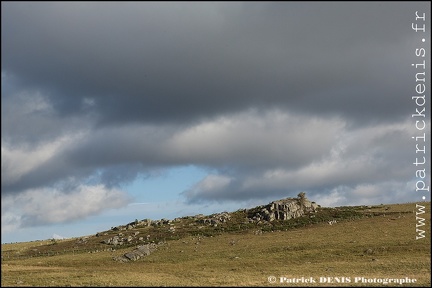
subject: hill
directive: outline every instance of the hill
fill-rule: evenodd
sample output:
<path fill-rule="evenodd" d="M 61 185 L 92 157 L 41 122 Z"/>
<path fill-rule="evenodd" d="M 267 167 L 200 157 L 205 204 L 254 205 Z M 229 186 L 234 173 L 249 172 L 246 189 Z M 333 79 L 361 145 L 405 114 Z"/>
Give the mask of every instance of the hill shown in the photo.
<path fill-rule="evenodd" d="M 148 219 L 138 220 L 84 237 L 61 240 L 50 240 L 11 244 L 2 244 L 2 286 L 256 286 L 278 285 L 309 286 L 314 279 L 317 286 L 382 286 L 385 279 L 412 281 L 416 283 L 405 283 L 404 286 L 430 286 L 430 224 L 430 203 L 421 203 L 422 208 L 413 203 L 366 206 L 320 207 L 299 194 L 298 198 L 283 199 L 250 209 L 206 215 L 197 215 L 171 219 L 152 220 Z"/>

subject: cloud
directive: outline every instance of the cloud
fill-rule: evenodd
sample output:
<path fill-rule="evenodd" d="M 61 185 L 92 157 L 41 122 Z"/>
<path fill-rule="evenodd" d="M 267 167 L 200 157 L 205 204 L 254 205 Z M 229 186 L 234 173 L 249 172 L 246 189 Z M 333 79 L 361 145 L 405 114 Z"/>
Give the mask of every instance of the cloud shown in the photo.
<path fill-rule="evenodd" d="M 72 139 L 65 137 L 52 142 L 34 147 L 14 147 L 11 145 L 6 144 L 2 146 L 2 176 L 2 185 L 6 187 L 21 180 L 23 176 L 31 172 L 40 168 L 44 163 L 48 162 L 57 155 L 62 153 L 61 151 Z"/>
<path fill-rule="evenodd" d="M 400 181 L 392 179 L 388 181 L 382 181 L 378 183 L 371 184 L 367 183 L 361 183 L 350 186 L 341 185 L 328 190 L 318 192 L 314 197 L 315 201 L 321 205 L 329 207 L 349 205 L 369 205 L 414 202 L 421 199 L 413 190 L 415 186 L 415 181 L 408 181 L 400 180 Z"/>
<path fill-rule="evenodd" d="M 85 177 L 88 170 L 86 167 L 79 167 L 83 169 L 75 169 L 73 163 L 67 162 L 63 155 L 69 149 L 77 144 L 87 134 L 83 131 L 78 133 L 65 135 L 54 139 L 50 142 L 36 143 L 34 145 L 28 144 L 15 145 L 2 140 L 2 164 L 1 169 L 4 176 L 2 179 L 2 195 L 6 194 L 15 193 L 32 188 L 47 186 L 51 186 L 70 177 Z"/>
<path fill-rule="evenodd" d="M 3 186 L 12 189 L 16 185 L 22 189 L 37 186 L 55 185 L 71 177 L 92 183 L 101 183 L 107 187 L 118 187 L 156 169 L 192 164 L 213 169 L 218 174 L 211 174 L 183 194 L 189 202 L 215 200 L 243 200 L 249 197 L 255 198 L 270 194 L 276 197 L 304 190 L 316 191 L 344 185 L 348 187 L 369 183 L 379 183 L 393 178 L 409 180 L 412 168 L 408 165 L 415 155 L 410 138 L 412 131 L 411 119 L 399 122 L 353 128 L 341 117 L 321 117 L 291 113 L 278 109 L 265 110 L 249 109 L 241 113 L 227 114 L 191 125 L 158 125 L 130 125 L 101 128 L 90 133 L 86 130 L 30 150 L 16 149 L 7 146 L 3 147 L 2 169 L 5 176 Z"/>
<path fill-rule="evenodd" d="M 59 240 L 67 239 L 67 237 L 62 236 L 55 233 L 52 235 L 52 239 Z"/>
<path fill-rule="evenodd" d="M 388 188 L 406 189 L 405 185 L 414 177 L 414 166 L 410 166 L 411 161 L 415 160 L 415 149 L 410 138 L 411 119 L 402 122 L 391 124 L 385 124 L 353 130 L 344 128 L 338 131 L 331 139 L 333 140 L 319 156 L 315 155 L 310 159 L 302 157 L 303 161 L 291 165 L 289 161 L 285 163 L 281 160 L 272 167 L 258 166 L 253 173 L 238 169 L 232 173 L 221 172 L 220 174 L 209 176 L 190 189 L 182 193 L 192 204 L 196 202 L 238 200 L 255 198 L 271 195 L 276 198 L 296 195 L 301 191 L 308 191 L 312 197 L 321 195 L 325 191 L 334 194 L 336 189 L 338 195 L 343 195 L 342 190 L 347 198 L 341 198 L 340 203 L 345 203 L 344 199 L 352 201 L 356 199 L 377 198 L 378 191 L 395 196 L 398 192 Z M 308 131 L 313 134 L 323 130 L 317 129 Z M 224 185 L 207 185 L 216 182 Z M 300 142 L 307 143 L 304 139 L 300 138 Z M 320 140 L 312 143 L 320 143 Z M 285 145 L 290 152 L 289 146 Z M 387 195 L 382 197 L 388 199 Z"/>
<path fill-rule="evenodd" d="M 411 64 L 418 60 L 413 53 L 421 42 L 419 36 L 409 28 L 418 9 L 430 15 L 430 6 L 425 3 L 392 2 L 386 3 L 209 2 L 195 3 L 111 2 L 107 3 L 59 2 L 30 3 L 2 2 L 2 151 L 2 197 L 11 207 L 1 212 L 8 228 L 16 221 L 22 225 L 49 223 L 52 215 L 59 213 L 54 219 L 69 221 L 74 218 L 75 196 L 90 197 L 91 207 L 84 206 L 81 215 L 88 215 L 123 205 L 121 186 L 140 177 L 150 177 L 157 170 L 192 164 L 208 171 L 208 175 L 182 194 L 188 203 L 239 201 L 294 195 L 303 190 L 328 204 L 375 200 L 407 199 L 408 192 L 394 192 L 393 196 L 379 198 L 376 194 L 390 195 L 391 188 L 400 191 L 414 178 L 415 143 L 411 141 L 415 128 L 412 122 L 414 77 Z M 102 201 L 102 196 L 112 199 L 113 206 Z M 50 195 L 55 200 L 52 207 L 45 195 Z M 49 212 L 45 219 L 40 206 Z M 65 216 L 56 207 L 64 207 Z M 430 63 L 429 53 L 424 59 Z"/>
<path fill-rule="evenodd" d="M 220 175 L 207 175 L 204 179 L 197 183 L 190 189 L 185 193 L 187 197 L 192 198 L 199 197 L 203 192 L 207 195 L 211 195 L 215 194 L 215 196 L 222 194 L 221 192 L 227 189 L 230 185 L 233 179 L 229 177 Z"/>
<path fill-rule="evenodd" d="M 16 78 L 10 75 L 6 76 L 2 76 L 2 105 L 1 109 L 2 113 L 2 145 L 25 146 L 39 146 L 54 141 L 59 138 L 70 136 L 72 134 L 78 134 L 83 130 L 91 130 L 94 120 L 91 111 L 86 111 L 86 115 L 66 116 L 61 114 L 55 108 L 52 99 L 45 93 L 38 89 L 30 89 L 16 84 Z"/>
<path fill-rule="evenodd" d="M 415 33 L 406 28 L 406 23 L 411 23 L 415 7 L 409 3 L 349 3 L 335 5 L 330 3 L 203 3 L 198 5 L 189 3 L 113 3 L 101 5 L 94 3 L 41 3 L 25 5 L 17 3 L 3 3 L 2 25 L 3 48 L 2 53 L 2 71 L 16 78 L 21 87 L 39 90 L 50 98 L 55 111 L 67 117 L 87 113 L 82 104 L 92 102 L 90 109 L 98 116 L 99 125 L 138 122 L 164 123 L 169 122 L 189 122 L 197 119 L 217 116 L 222 113 L 233 113 L 252 106 L 266 108 L 273 107 L 288 108 L 302 113 L 327 115 L 337 114 L 360 123 L 381 120 L 393 121 L 400 118 L 408 108 L 400 103 L 410 94 L 409 69 L 412 60 L 409 54 Z"/>
<path fill-rule="evenodd" d="M 245 169 L 254 169 L 254 167 L 277 166 L 295 166 L 322 156 L 330 147 L 334 137 L 338 137 L 338 131 L 343 127 L 344 123 L 337 119 L 330 119 L 301 115 L 293 115 L 285 111 L 275 109 L 259 112 L 253 110 L 231 115 L 222 116 L 210 121 L 203 122 L 175 133 L 168 143 L 168 152 L 174 156 L 198 163 L 221 166 L 241 167 Z M 316 143 L 315 138 L 320 138 L 320 142 Z"/>
<path fill-rule="evenodd" d="M 81 178 L 88 181 L 97 179 L 110 187 L 133 180 L 139 175 L 161 167 L 168 167 L 172 165 L 187 165 L 191 164 L 220 169 L 238 169 L 255 170 L 263 167 L 294 166 L 303 165 L 325 154 L 331 147 L 333 140 L 345 124 L 337 119 L 329 119 L 291 115 L 283 111 L 275 110 L 259 113 L 253 109 L 239 114 L 226 115 L 190 126 L 166 125 L 162 128 L 156 125 L 133 125 L 105 128 L 90 132 L 86 129 L 35 147 L 14 147 L 7 145 L 2 146 L 2 171 L 5 176 L 2 180 L 5 193 L 47 185 L 53 185 L 70 177 Z M 315 137 L 320 137 L 320 142 L 316 144 Z"/>
<path fill-rule="evenodd" d="M 108 189 L 102 185 L 88 186 L 82 185 L 78 185 L 75 190 L 64 193 L 58 190 L 46 188 L 38 189 L 31 189 L 17 195 L 9 195 L 2 198 L 2 231 L 8 232 L 19 228 L 69 222 L 79 220 L 106 210 L 118 208 L 126 206 L 129 201 L 129 197 L 122 191 L 115 189 Z"/>

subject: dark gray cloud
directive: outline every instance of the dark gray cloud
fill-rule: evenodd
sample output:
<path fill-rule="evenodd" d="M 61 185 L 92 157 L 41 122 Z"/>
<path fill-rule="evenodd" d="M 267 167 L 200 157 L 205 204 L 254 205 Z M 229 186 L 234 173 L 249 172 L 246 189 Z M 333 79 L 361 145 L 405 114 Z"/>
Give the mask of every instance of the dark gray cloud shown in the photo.
<path fill-rule="evenodd" d="M 184 121 L 242 110 L 251 106 L 271 106 L 284 107 L 305 113 L 336 113 L 356 120 L 384 119 L 393 120 L 406 114 L 406 105 L 400 105 L 410 93 L 409 71 L 411 47 L 416 36 L 410 27 L 414 11 L 420 8 L 427 10 L 427 3 L 401 3 L 159 3 L 3 3 L 2 35 L 2 69 L 18 78 L 27 87 L 39 90 L 48 96 L 58 114 L 65 115 L 87 113 L 81 108 L 84 99 L 92 99 L 100 124 L 138 122 Z"/>
<path fill-rule="evenodd" d="M 2 1 L 2 196 L 29 200 L 39 193 L 60 193 L 72 202 L 84 193 L 112 196 L 116 207 L 126 203 L 126 196 L 115 190 L 122 184 L 166 167 L 196 165 L 213 172 L 183 194 L 189 203 L 211 201 L 237 200 L 293 194 L 305 189 L 325 203 L 347 203 L 367 198 L 378 200 L 406 200 L 409 194 L 400 193 L 413 179 L 414 144 L 410 140 L 415 128 L 410 117 L 413 112 L 414 74 L 410 64 L 419 62 L 413 51 L 421 44 L 421 36 L 410 28 L 417 10 L 430 15 L 430 5 L 425 2 L 234 2 L 171 3 L 143 2 L 8 2 Z M 39 223 L 47 223 L 46 218 L 27 212 L 27 216 Z M 80 217 L 101 211 L 96 206 L 85 210 Z M 96 197 L 90 203 L 103 203 Z M 430 63 L 430 53 L 425 59 Z"/>

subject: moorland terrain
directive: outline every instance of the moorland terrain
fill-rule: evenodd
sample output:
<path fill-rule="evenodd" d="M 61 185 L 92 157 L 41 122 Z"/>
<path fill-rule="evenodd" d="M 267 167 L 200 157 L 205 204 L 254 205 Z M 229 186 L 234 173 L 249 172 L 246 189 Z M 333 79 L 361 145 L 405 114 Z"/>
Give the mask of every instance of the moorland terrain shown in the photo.
<path fill-rule="evenodd" d="M 368 206 L 320 207 L 299 217 L 282 220 L 273 218 L 271 222 L 257 216 L 264 206 L 232 212 L 225 212 L 209 215 L 199 215 L 170 219 L 151 220 L 147 219 L 138 220 L 87 236 L 62 240 L 49 239 L 41 241 L 1 244 L 1 286 L 74 286 L 283 286 L 417 286 L 431 287 L 430 202 L 398 204 L 381 204 Z M 372 283 L 366 281 L 383 281 L 387 279 L 415 279 L 415 283 L 394 284 Z"/>

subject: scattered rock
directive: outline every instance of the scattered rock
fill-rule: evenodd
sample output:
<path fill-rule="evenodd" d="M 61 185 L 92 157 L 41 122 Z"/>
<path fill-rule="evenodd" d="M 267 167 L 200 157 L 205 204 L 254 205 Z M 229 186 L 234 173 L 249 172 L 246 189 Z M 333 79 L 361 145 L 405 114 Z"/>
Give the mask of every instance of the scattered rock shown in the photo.
<path fill-rule="evenodd" d="M 137 248 L 118 257 L 114 257 L 113 260 L 120 262 L 136 261 L 141 258 L 149 255 L 156 250 L 158 245 L 151 243 L 152 244 L 141 245 L 137 247 Z"/>

